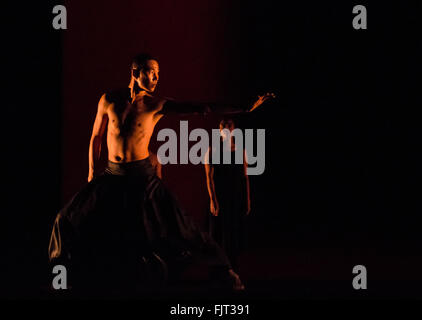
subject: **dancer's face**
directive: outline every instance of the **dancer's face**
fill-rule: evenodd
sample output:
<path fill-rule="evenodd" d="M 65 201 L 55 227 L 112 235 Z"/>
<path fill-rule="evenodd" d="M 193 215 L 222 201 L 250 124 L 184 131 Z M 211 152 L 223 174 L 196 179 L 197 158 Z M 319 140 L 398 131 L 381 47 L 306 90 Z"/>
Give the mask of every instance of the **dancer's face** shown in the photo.
<path fill-rule="evenodd" d="M 228 138 L 228 137 L 225 131 L 222 130 L 225 129 L 226 129 L 230 131 L 230 134 L 234 129 L 235 127 L 233 122 L 231 121 L 227 121 L 229 122 L 221 123 L 220 124 L 220 134 L 224 140 Z"/>
<path fill-rule="evenodd" d="M 135 80 L 140 88 L 148 92 L 154 92 L 158 83 L 159 77 L 159 65 L 157 61 L 155 60 L 149 60 L 139 73 L 139 77 L 134 79 Z"/>

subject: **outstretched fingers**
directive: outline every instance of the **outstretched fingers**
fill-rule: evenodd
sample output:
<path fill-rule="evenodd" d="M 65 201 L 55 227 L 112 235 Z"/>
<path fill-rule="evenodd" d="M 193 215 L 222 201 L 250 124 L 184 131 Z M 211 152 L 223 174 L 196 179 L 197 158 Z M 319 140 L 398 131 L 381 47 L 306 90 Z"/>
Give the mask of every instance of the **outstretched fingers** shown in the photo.
<path fill-rule="evenodd" d="M 258 96 L 258 98 L 257 100 L 249 111 L 250 112 L 257 108 L 258 107 L 262 104 L 267 100 L 271 98 L 275 98 L 276 97 L 274 93 L 267 93 L 261 96 Z"/>
<path fill-rule="evenodd" d="M 260 97 L 261 98 L 265 101 L 266 100 L 271 99 L 269 98 L 274 98 L 276 97 L 274 93 L 266 93 L 266 94 Z"/>

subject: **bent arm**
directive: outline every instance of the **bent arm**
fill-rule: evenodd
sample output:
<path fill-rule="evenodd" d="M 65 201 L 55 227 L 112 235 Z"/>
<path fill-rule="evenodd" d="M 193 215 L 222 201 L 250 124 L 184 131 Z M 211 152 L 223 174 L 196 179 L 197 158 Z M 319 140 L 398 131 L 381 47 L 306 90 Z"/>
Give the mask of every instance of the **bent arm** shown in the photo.
<path fill-rule="evenodd" d="M 204 167 L 205 169 L 207 187 L 208 193 L 211 201 L 216 202 L 217 200 L 215 188 L 214 179 L 214 169 L 210 164 L 210 160 L 211 154 L 210 149 L 208 149 L 205 155 Z"/>
<path fill-rule="evenodd" d="M 101 145 L 104 133 L 105 133 L 106 127 L 108 121 L 107 108 L 108 103 L 104 94 L 101 98 L 98 104 L 98 108 L 97 113 L 93 127 L 89 148 L 89 167 L 88 182 L 92 180 L 94 176 L 95 172 L 96 164 L 100 157 L 101 153 Z"/>
<path fill-rule="evenodd" d="M 205 164 L 206 180 L 208 193 L 211 201 L 216 202 L 217 199 L 216 194 L 214 181 L 213 176 L 214 170 L 209 164 Z"/>

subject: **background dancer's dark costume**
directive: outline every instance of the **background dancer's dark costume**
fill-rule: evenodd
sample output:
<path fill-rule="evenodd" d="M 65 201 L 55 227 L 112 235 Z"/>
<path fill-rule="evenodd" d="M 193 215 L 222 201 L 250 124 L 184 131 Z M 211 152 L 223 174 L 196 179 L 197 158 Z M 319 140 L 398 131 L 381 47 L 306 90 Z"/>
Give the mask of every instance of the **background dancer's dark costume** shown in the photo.
<path fill-rule="evenodd" d="M 175 279 L 186 266 L 199 261 L 212 268 L 227 271 L 231 266 L 224 252 L 206 233 L 200 232 L 180 208 L 172 195 L 156 175 L 148 157 L 147 159 L 123 164 L 109 162 L 104 174 L 95 178 L 89 183 L 60 211 L 55 220 L 49 246 L 49 256 L 54 264 L 63 264 L 70 267 L 69 280 L 76 287 L 90 287 L 97 290 L 139 288 L 160 284 L 167 279 Z"/>
<path fill-rule="evenodd" d="M 216 195 L 219 206 L 219 213 L 217 217 L 210 214 L 209 223 L 210 234 L 225 251 L 229 258 L 232 264 L 236 269 L 236 260 L 238 255 L 244 247 L 246 234 L 247 191 L 245 174 L 244 173 L 244 164 L 235 164 L 235 151 L 221 151 L 220 164 L 209 163 L 214 170 L 213 177 Z M 229 153 L 231 158 L 231 164 L 223 164 L 223 152 Z M 219 150 L 224 150 L 222 142 Z"/>

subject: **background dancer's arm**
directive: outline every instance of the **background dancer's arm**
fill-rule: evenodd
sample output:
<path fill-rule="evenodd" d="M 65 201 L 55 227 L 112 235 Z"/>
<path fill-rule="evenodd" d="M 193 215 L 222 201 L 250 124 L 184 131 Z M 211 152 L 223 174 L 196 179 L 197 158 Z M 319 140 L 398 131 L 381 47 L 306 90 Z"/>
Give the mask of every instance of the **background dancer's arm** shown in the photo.
<path fill-rule="evenodd" d="M 207 187 L 210 199 L 210 211 L 212 215 L 217 216 L 218 216 L 219 210 L 219 206 L 216 195 L 214 181 L 213 175 L 214 171 L 213 167 L 209 164 L 210 150 L 210 148 L 205 155 L 206 159 L 204 166 L 205 167 L 206 179 Z"/>
<path fill-rule="evenodd" d="M 98 108 L 97 113 L 93 127 L 89 148 L 89 167 L 88 182 L 90 182 L 93 178 L 96 173 L 95 171 L 96 167 L 96 163 L 99 159 L 101 154 L 101 145 L 108 121 L 107 108 L 108 103 L 104 94 L 100 100 L 98 104 Z"/>

